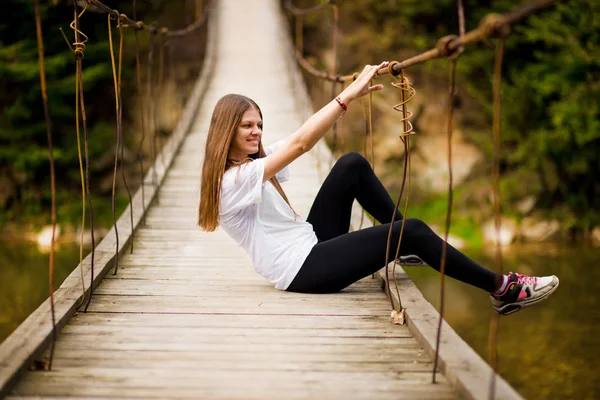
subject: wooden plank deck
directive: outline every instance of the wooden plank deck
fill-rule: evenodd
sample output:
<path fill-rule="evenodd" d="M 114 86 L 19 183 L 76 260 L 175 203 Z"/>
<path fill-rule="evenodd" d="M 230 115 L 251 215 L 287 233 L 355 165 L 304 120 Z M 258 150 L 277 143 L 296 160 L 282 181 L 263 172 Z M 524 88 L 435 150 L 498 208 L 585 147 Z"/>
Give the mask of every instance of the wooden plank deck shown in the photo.
<path fill-rule="evenodd" d="M 218 36 L 215 74 L 196 119 L 160 190 L 159 201 L 149 212 L 146 225 L 137 232 L 134 254 L 122 257 L 118 275 L 108 274 L 97 289 L 88 313 L 79 313 L 61 331 L 56 349 L 53 372 L 29 372 L 23 377 L 9 398 L 27 397 L 224 398 L 455 398 L 455 392 L 446 384 L 430 384 L 431 361 L 406 327 L 394 326 L 389 323 L 389 305 L 377 282 L 369 278 L 340 294 L 316 296 L 281 292 L 275 289 L 254 272 L 247 257 L 224 232 L 204 233 L 196 227 L 200 174 L 204 142 L 212 108 L 219 97 L 230 92 L 243 93 L 255 99 L 261 106 L 265 119 L 265 143 L 280 140 L 301 124 L 303 117 L 295 108 L 282 54 L 276 2 L 221 1 L 218 16 Z M 285 188 L 298 212 L 306 216 L 320 183 L 314 154 L 303 158 L 292 166 L 292 180 Z"/>
<path fill-rule="evenodd" d="M 26 373 L 9 397 L 142 398 L 387 398 L 456 398 L 455 393 L 446 383 L 430 385 L 431 360 L 406 327 L 389 324 L 389 303 L 375 280 L 367 278 L 339 295 L 305 295 L 278 291 L 254 272 L 248 258 L 224 232 L 204 233 L 196 225 L 196 220 L 203 147 L 212 109 L 217 99 L 229 92 L 242 93 L 254 98 L 262 108 L 265 119 L 265 143 L 283 138 L 301 124 L 303 116 L 295 107 L 283 52 L 278 23 L 277 1 L 220 1 L 215 73 L 195 121 L 160 190 L 159 201 L 149 212 L 146 225 L 137 231 L 134 254 L 122 257 L 117 275 L 108 274 L 98 287 L 88 312 L 78 314 L 61 330 L 57 344 L 53 372 L 33 371 Z M 305 217 L 321 182 L 313 154 L 304 157 L 292 166 L 292 180 L 284 187 L 297 211 Z"/>

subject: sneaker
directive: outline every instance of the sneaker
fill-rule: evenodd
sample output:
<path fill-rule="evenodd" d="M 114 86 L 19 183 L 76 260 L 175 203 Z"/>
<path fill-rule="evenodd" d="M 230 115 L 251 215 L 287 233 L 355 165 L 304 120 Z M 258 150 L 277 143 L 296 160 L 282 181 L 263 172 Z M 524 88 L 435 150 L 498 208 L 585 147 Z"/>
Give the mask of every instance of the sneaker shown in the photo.
<path fill-rule="evenodd" d="M 555 291 L 559 285 L 559 280 L 556 276 L 536 277 L 531 277 L 516 273 L 510 272 L 508 276 L 509 281 L 507 286 L 503 293 L 499 294 L 490 294 L 490 298 L 494 309 L 499 315 L 507 315 L 518 311 L 521 309 L 542 301 Z"/>
<path fill-rule="evenodd" d="M 410 267 L 415 266 L 427 266 L 427 264 L 419 257 L 415 255 L 407 255 L 403 256 L 399 256 L 398 259 L 398 263 L 402 266 L 406 266 Z"/>

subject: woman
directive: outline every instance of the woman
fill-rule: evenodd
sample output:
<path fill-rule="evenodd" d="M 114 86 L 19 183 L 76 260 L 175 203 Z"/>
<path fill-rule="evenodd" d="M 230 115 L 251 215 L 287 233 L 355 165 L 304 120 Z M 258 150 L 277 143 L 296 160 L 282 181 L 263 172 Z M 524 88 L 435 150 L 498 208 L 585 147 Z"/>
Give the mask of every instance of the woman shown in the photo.
<path fill-rule="evenodd" d="M 305 222 L 294 212 L 279 182 L 287 179 L 287 166 L 314 146 L 345 112 L 352 101 L 371 92 L 384 89 L 382 85 L 369 86 L 378 69 L 388 68 L 388 62 L 375 66 L 367 65 L 358 77 L 336 98 L 311 117 L 295 132 L 285 140 L 265 150 L 262 145 L 262 115 L 257 103 L 241 95 L 225 95 L 215 106 L 208 135 L 202 175 L 199 225 L 207 231 L 213 231 L 220 225 L 249 255 L 256 271 L 282 290 L 307 293 L 329 293 L 338 291 L 382 268 L 391 217 L 396 214 L 391 243 L 396 249 L 403 217 L 372 170 L 368 162 L 357 153 L 346 154 L 339 159 L 324 182 Z M 446 274 L 490 293 L 493 308 L 500 314 L 508 314 L 540 301 L 555 291 L 559 283 L 557 276 L 537 278 L 514 273 L 501 275 L 482 267 L 452 247 L 448 245 Z M 410 217 L 405 223 L 400 255 L 415 254 L 438 271 L 441 258 L 442 240 L 422 221 Z M 351 207 L 355 198 L 381 225 L 349 233 Z"/>

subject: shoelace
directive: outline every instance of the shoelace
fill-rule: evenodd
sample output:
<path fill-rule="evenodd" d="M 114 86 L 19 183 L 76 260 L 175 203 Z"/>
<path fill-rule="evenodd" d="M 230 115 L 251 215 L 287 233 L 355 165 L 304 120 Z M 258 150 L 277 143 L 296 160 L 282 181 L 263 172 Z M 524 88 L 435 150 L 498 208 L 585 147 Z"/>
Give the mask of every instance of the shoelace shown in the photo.
<path fill-rule="evenodd" d="M 517 283 L 520 284 L 525 284 L 536 285 L 537 283 L 538 278 L 534 277 L 530 277 L 522 274 L 515 273 L 515 274 L 518 278 Z"/>

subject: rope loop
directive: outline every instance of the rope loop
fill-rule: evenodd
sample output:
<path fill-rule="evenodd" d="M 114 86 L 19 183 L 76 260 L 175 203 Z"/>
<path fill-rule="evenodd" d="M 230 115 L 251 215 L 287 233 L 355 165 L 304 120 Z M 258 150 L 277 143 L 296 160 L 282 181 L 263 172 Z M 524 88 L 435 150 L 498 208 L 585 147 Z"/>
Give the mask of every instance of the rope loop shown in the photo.
<path fill-rule="evenodd" d="M 76 47 L 73 52 L 74 56 L 76 60 L 83 60 L 84 56 L 84 48 L 82 44 L 78 43 L 79 44 L 75 44 L 83 47 Z"/>
<path fill-rule="evenodd" d="M 120 17 L 120 14 L 117 9 L 113 10 L 109 13 L 111 20 L 115 20 L 118 21 Z"/>
<path fill-rule="evenodd" d="M 137 30 L 144 30 L 145 28 L 144 22 L 142 21 L 136 21 L 134 28 Z"/>
<path fill-rule="evenodd" d="M 455 35 L 448 35 L 440 38 L 436 44 L 436 48 L 440 55 L 444 57 L 452 57 L 458 55 L 458 50 L 456 49 L 453 50 L 449 47 L 452 42 L 459 38 Z"/>
<path fill-rule="evenodd" d="M 129 19 L 126 14 L 119 14 L 118 22 L 117 27 L 127 26 L 129 21 Z"/>
<path fill-rule="evenodd" d="M 486 42 L 488 38 L 493 37 L 499 37 L 503 38 L 507 37 L 510 33 L 510 26 L 505 23 L 506 18 L 503 14 L 492 13 L 485 16 L 481 21 L 479 26 L 482 31 L 483 38 Z"/>
<path fill-rule="evenodd" d="M 394 71 L 394 69 L 393 67 L 398 64 L 401 64 L 397 61 L 391 61 L 388 66 L 388 70 L 391 75 L 396 77 L 397 76 L 401 73 L 401 70 L 397 71 L 399 72 Z"/>
<path fill-rule="evenodd" d="M 352 73 L 352 80 L 355 81 L 359 75 L 358 71 L 357 73 L 356 71 L 353 75 Z"/>

